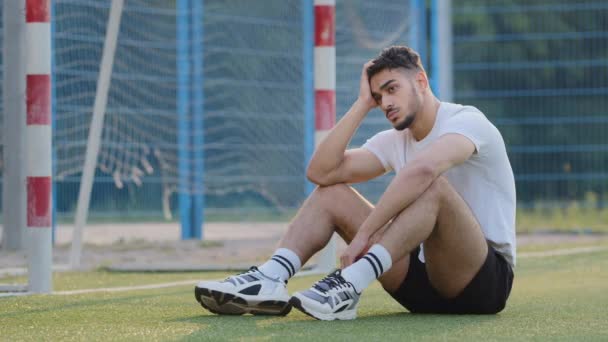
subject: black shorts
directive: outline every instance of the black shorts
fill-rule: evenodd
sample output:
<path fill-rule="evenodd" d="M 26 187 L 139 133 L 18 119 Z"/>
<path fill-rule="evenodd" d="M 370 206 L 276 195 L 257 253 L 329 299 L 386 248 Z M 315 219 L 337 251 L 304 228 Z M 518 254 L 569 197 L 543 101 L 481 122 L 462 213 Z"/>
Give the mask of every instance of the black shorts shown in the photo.
<path fill-rule="evenodd" d="M 412 313 L 464 314 L 492 314 L 500 312 L 505 306 L 511 290 L 514 275 L 510 264 L 488 244 L 488 254 L 484 263 L 479 271 L 471 281 L 457 297 L 449 299 L 442 297 L 431 284 L 427 275 L 425 265 L 418 259 L 419 247 L 410 254 L 410 262 L 408 272 L 404 281 L 396 292 L 390 295 Z"/>

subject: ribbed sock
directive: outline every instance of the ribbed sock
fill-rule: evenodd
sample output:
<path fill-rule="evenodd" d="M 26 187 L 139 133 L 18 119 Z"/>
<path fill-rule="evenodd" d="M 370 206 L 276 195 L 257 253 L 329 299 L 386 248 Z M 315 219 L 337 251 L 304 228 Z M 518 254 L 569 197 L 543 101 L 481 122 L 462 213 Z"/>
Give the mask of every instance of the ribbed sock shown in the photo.
<path fill-rule="evenodd" d="M 356 290 L 360 293 L 372 283 L 376 279 L 389 270 L 392 265 L 392 259 L 390 254 L 381 244 L 374 244 L 363 257 L 351 265 L 342 270 L 341 274 L 344 279 L 352 283 Z"/>
<path fill-rule="evenodd" d="M 287 280 L 300 270 L 301 266 L 301 260 L 292 250 L 285 248 L 279 248 L 267 262 L 257 268 L 266 275 L 272 277 L 279 277 L 283 280 Z"/>

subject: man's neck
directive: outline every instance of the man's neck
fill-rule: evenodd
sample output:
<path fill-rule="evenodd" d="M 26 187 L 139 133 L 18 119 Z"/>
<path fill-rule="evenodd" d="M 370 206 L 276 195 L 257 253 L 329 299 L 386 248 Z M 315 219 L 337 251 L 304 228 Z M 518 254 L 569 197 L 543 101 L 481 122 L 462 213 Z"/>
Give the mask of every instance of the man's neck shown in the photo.
<path fill-rule="evenodd" d="M 410 128 L 410 131 L 417 142 L 423 139 L 429 134 L 433 127 L 435 123 L 436 118 L 440 104 L 440 101 L 433 95 L 429 95 L 431 96 L 426 97 L 423 103 L 422 110 L 417 114 L 417 119 Z"/>

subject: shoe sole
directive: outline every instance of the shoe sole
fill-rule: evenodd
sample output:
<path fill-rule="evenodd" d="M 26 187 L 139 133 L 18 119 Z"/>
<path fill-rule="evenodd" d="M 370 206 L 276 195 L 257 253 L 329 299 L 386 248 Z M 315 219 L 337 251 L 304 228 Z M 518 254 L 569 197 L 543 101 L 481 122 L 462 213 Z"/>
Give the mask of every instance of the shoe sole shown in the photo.
<path fill-rule="evenodd" d="M 337 320 L 352 320 L 356 318 L 356 314 L 344 313 L 341 316 L 340 313 L 327 315 L 321 315 L 313 313 L 308 311 L 304 308 L 300 299 L 294 296 L 290 298 L 289 303 L 292 307 L 294 307 L 303 313 L 309 316 L 318 320 L 328 321 Z"/>
<path fill-rule="evenodd" d="M 241 315 L 245 314 L 260 315 L 285 316 L 291 311 L 291 306 L 289 302 L 272 300 L 264 301 L 257 303 L 250 303 L 245 299 L 236 295 L 215 290 L 204 288 L 195 287 L 195 297 L 202 307 L 215 314 L 224 315 Z"/>

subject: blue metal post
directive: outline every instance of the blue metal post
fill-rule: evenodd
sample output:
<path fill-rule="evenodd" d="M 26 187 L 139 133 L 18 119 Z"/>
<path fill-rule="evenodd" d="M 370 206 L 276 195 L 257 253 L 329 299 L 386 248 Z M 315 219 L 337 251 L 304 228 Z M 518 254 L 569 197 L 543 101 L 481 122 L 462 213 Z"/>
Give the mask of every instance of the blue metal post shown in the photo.
<path fill-rule="evenodd" d="M 302 12 L 302 30 L 303 34 L 302 41 L 302 58 L 303 64 L 302 68 L 303 74 L 304 120 L 304 170 L 306 170 L 311 157 L 314 151 L 315 116 L 314 107 L 315 96 L 314 87 L 314 5 L 313 0 L 301 0 Z M 314 189 L 314 185 L 305 178 L 305 191 L 306 195 L 310 194 Z"/>
<path fill-rule="evenodd" d="M 437 97 L 443 101 L 453 101 L 453 81 L 454 77 L 453 64 L 453 55 L 452 8 L 452 0 L 433 0 L 431 6 L 431 86 Z"/>
<path fill-rule="evenodd" d="M 428 61 L 427 44 L 427 9 L 425 0 L 418 0 L 417 11 L 419 20 L 418 21 L 418 28 L 419 32 L 418 37 L 418 52 L 420 55 L 423 65 L 427 65 Z"/>
<path fill-rule="evenodd" d="M 178 139 L 178 195 L 181 229 L 181 238 L 184 240 L 192 238 L 191 233 L 191 220 L 190 216 L 191 208 L 191 198 L 189 194 L 190 182 L 189 123 L 189 99 L 190 95 L 189 64 L 189 0 L 177 0 L 177 33 L 177 89 Z"/>
<path fill-rule="evenodd" d="M 193 94 L 192 103 L 193 101 L 192 121 L 193 153 L 192 157 L 193 163 L 193 184 L 192 209 L 191 236 L 196 239 L 203 239 L 204 207 L 205 207 L 204 178 L 204 81 L 204 77 L 203 32 L 203 14 L 204 9 L 203 0 L 194 0 L 192 6 L 192 35 L 193 81 L 192 88 Z"/>
<path fill-rule="evenodd" d="M 52 242 L 54 246 L 56 236 L 57 198 L 57 184 L 55 176 L 56 174 L 56 169 L 57 159 L 54 139 L 56 128 L 56 94 L 55 87 L 56 83 L 55 76 L 55 44 L 54 40 L 55 34 L 55 0 L 51 0 L 50 3 L 51 18 L 50 22 L 51 38 L 51 116 L 52 142 L 52 170 L 51 172 L 52 178 Z"/>
<path fill-rule="evenodd" d="M 430 82 L 431 90 L 432 88 L 434 94 L 440 99 L 443 97 L 438 86 L 439 84 L 439 77 L 440 66 L 439 51 L 440 51 L 438 43 L 439 43 L 438 17 L 437 13 L 438 9 L 438 5 L 437 0 L 431 0 L 431 30 L 430 34 L 431 36 L 431 52 L 430 73 L 431 77 Z"/>
<path fill-rule="evenodd" d="M 426 37 L 426 4 L 425 0 L 410 0 L 410 18 L 411 22 L 410 29 L 410 46 L 419 53 L 419 54 L 424 65 L 427 60 Z"/>

